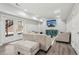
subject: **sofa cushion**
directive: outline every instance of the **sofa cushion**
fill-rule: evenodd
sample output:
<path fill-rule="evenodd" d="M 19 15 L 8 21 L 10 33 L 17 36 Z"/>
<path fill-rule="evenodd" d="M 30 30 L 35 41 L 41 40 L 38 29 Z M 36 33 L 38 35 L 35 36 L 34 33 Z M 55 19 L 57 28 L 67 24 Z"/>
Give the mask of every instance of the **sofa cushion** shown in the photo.
<path fill-rule="evenodd" d="M 25 51 L 32 52 L 36 49 L 39 48 L 39 44 L 40 43 L 31 41 L 25 40 L 27 41 L 21 40 L 19 41 L 18 41 L 14 44 L 15 46 L 15 48 L 24 50 Z"/>

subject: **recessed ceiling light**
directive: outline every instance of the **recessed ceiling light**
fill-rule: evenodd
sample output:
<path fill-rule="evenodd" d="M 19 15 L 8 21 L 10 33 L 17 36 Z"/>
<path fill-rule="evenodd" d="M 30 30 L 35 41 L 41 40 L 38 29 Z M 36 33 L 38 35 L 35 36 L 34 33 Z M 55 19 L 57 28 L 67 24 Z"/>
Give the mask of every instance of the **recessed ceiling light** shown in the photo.
<path fill-rule="evenodd" d="M 60 15 L 55 16 L 58 18 L 60 18 Z"/>
<path fill-rule="evenodd" d="M 29 11 L 26 9 L 24 9 L 24 11 Z"/>
<path fill-rule="evenodd" d="M 54 13 L 55 14 L 61 13 L 61 12 L 60 8 L 59 10 L 55 10 Z"/>
<path fill-rule="evenodd" d="M 26 16 L 26 13 L 20 12 L 17 13 L 22 16 Z"/>
<path fill-rule="evenodd" d="M 39 20 L 42 22 L 45 20 L 41 19 Z"/>
<path fill-rule="evenodd" d="M 32 18 L 35 20 L 37 20 L 37 18 L 33 16 Z"/>

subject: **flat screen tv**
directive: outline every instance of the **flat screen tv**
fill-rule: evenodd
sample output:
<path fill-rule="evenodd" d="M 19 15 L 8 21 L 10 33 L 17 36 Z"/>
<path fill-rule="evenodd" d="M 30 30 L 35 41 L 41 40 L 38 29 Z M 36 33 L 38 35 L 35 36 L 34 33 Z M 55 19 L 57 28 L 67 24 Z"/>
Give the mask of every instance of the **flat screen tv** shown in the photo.
<path fill-rule="evenodd" d="M 50 19 L 52 20 L 47 20 L 47 26 L 50 27 L 55 27 L 56 25 L 56 20 L 54 20 Z"/>

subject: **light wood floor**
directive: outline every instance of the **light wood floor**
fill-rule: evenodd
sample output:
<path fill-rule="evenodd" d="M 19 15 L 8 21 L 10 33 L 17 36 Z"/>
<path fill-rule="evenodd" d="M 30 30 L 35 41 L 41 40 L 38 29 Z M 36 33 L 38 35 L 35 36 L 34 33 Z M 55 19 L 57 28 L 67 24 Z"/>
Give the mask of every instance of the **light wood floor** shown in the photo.
<path fill-rule="evenodd" d="M 75 51 L 70 44 L 63 43 L 55 42 L 54 45 L 53 44 L 47 53 L 45 53 L 45 52 L 40 50 L 37 54 L 38 55 L 76 55 L 76 52 Z"/>
<path fill-rule="evenodd" d="M 76 55 L 75 51 L 74 50 L 70 44 L 61 43 L 55 42 L 51 47 L 47 53 L 45 53 L 44 51 L 40 51 L 36 54 L 39 55 Z M 14 48 L 12 45 L 5 45 L 1 47 L 0 48 L 0 55 L 15 55 Z"/>

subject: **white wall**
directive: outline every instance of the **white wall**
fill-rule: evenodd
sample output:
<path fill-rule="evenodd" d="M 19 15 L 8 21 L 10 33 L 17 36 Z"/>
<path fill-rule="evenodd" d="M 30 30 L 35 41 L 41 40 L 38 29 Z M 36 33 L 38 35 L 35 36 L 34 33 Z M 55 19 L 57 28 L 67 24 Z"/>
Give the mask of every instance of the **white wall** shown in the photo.
<path fill-rule="evenodd" d="M 17 27 L 17 22 L 18 20 L 22 20 L 23 22 L 23 27 L 24 25 L 23 31 L 24 33 L 28 32 L 37 31 L 41 31 L 39 29 L 39 25 L 40 21 L 39 20 L 35 20 L 31 18 L 33 17 L 31 16 L 26 13 L 21 9 L 14 6 L 10 4 L 5 3 L 1 3 L 3 4 L 0 4 L 0 44 L 2 44 L 12 41 L 17 40 L 22 38 L 22 35 L 17 35 L 16 29 Z M 7 19 L 8 18 L 15 20 L 14 21 L 14 36 L 6 37 L 5 36 L 5 19 Z"/>
<path fill-rule="evenodd" d="M 18 35 L 16 31 L 18 23 L 17 23 L 20 19 L 22 22 L 23 19 L 9 15 L 8 14 L 0 13 L 0 35 L 1 33 L 0 38 L 0 45 L 5 44 L 3 43 L 8 43 L 8 42 L 20 39 L 22 39 L 22 34 L 20 35 Z M 13 21 L 13 31 L 14 33 L 13 34 L 15 35 L 7 37 L 5 35 L 5 20 L 7 19 L 12 19 Z"/>
<path fill-rule="evenodd" d="M 42 30 L 45 34 L 45 30 L 48 29 L 56 29 L 62 32 L 65 32 L 66 30 L 66 26 L 65 22 L 64 22 L 60 19 L 56 19 L 57 22 L 56 27 L 49 27 L 47 26 L 47 22 L 46 21 L 48 20 L 45 20 L 41 26 L 42 26 Z"/>
<path fill-rule="evenodd" d="M 23 38 L 22 34 L 20 35 L 18 35 L 16 31 L 18 23 L 17 23 L 20 19 L 23 23 L 23 31 L 24 33 L 29 32 L 35 31 L 39 31 L 39 22 L 27 19 L 25 19 L 14 16 L 0 12 L 0 45 L 13 41 L 18 40 Z M 13 27 L 14 35 L 13 36 L 5 37 L 5 20 L 8 19 L 12 19 L 14 24 L 13 23 Z"/>
<path fill-rule="evenodd" d="M 66 30 L 66 24 L 63 20 L 62 22 L 62 19 L 57 19 L 57 24 L 56 29 L 57 29 L 61 32 L 65 32 Z"/>
<path fill-rule="evenodd" d="M 24 33 L 28 33 L 33 31 L 38 32 L 40 32 L 40 25 L 39 27 L 40 23 L 38 22 L 37 22 L 30 20 L 32 21 L 29 20 L 28 22 L 27 18 L 25 21 L 24 19 L 24 31 L 23 29 Z"/>
<path fill-rule="evenodd" d="M 67 32 L 71 32 L 71 36 L 72 34 L 71 39 L 71 44 L 76 51 L 78 55 L 79 53 L 79 4 L 75 4 L 73 8 L 72 12 L 69 19 L 71 19 L 71 21 L 67 21 Z"/>

